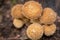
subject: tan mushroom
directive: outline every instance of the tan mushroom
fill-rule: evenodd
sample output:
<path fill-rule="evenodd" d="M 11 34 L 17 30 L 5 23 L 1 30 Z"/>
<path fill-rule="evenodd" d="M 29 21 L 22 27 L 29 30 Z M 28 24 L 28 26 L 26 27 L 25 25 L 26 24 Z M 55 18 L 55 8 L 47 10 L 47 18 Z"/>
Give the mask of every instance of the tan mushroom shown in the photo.
<path fill-rule="evenodd" d="M 56 20 L 57 15 L 55 11 L 51 8 L 45 8 L 43 12 L 43 14 L 41 18 L 40 19 L 40 23 L 49 24 L 51 24 L 55 22 Z"/>
<path fill-rule="evenodd" d="M 56 31 L 56 25 L 54 24 L 50 25 L 49 26 L 47 25 L 44 26 L 44 33 L 46 36 L 50 36 L 54 34 Z"/>
<path fill-rule="evenodd" d="M 40 39 L 43 35 L 43 27 L 38 23 L 34 23 L 29 26 L 28 27 L 26 32 L 28 37 L 31 39 L 35 40 Z"/>
<path fill-rule="evenodd" d="M 11 16 L 14 18 L 22 18 L 23 17 L 22 14 L 22 6 L 24 5 L 20 4 L 16 4 L 16 5 L 12 7 L 11 12 Z"/>
<path fill-rule="evenodd" d="M 26 18 L 31 19 L 36 19 L 41 16 L 42 10 L 42 5 L 37 2 L 33 1 L 29 1 L 25 3 L 23 7 L 23 14 Z"/>
<path fill-rule="evenodd" d="M 13 25 L 17 28 L 21 28 L 23 26 L 24 22 L 23 21 L 18 19 L 14 19 L 13 21 Z"/>

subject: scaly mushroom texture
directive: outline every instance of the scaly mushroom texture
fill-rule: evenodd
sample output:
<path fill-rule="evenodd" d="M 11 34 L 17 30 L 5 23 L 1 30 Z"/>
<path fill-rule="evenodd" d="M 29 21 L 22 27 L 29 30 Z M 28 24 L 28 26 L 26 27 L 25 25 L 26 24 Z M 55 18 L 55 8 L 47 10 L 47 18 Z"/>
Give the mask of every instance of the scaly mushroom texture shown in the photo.
<path fill-rule="evenodd" d="M 45 8 L 43 12 L 43 14 L 40 19 L 40 23 L 49 24 L 51 24 L 55 22 L 56 20 L 57 15 L 55 11 L 53 9 L 49 8 Z"/>
<path fill-rule="evenodd" d="M 29 1 L 25 3 L 23 7 L 23 14 L 26 18 L 31 19 L 36 19 L 41 16 L 42 10 L 42 5 L 37 2 L 33 1 Z"/>
<path fill-rule="evenodd" d="M 29 26 L 28 27 L 26 33 L 27 31 L 27 36 L 31 39 L 35 39 L 33 40 L 40 39 L 43 35 L 43 27 L 38 23 L 34 23 Z"/>
<path fill-rule="evenodd" d="M 22 18 L 23 17 L 22 14 L 22 6 L 24 5 L 20 4 L 16 4 L 16 5 L 12 7 L 11 12 L 11 16 L 14 18 Z"/>

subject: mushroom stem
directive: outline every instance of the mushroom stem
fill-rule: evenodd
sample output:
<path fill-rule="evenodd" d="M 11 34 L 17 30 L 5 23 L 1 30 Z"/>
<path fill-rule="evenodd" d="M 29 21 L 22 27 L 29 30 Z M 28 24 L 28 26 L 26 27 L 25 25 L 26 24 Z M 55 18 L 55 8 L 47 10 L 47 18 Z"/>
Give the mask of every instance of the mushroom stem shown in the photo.
<path fill-rule="evenodd" d="M 34 40 L 39 40 L 37 39 L 31 39 Z"/>

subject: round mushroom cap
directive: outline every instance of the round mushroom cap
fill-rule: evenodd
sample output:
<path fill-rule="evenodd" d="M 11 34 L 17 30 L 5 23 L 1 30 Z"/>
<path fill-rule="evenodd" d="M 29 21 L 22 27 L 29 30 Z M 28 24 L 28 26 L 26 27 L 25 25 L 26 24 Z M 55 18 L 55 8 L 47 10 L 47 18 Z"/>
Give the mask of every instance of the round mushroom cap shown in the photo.
<path fill-rule="evenodd" d="M 16 4 L 16 5 L 12 7 L 11 12 L 11 16 L 14 18 L 22 18 L 23 17 L 22 14 L 22 6 L 24 5 L 20 4 Z"/>
<path fill-rule="evenodd" d="M 17 28 L 21 28 L 24 24 L 24 22 L 23 21 L 18 19 L 14 19 L 13 21 L 13 25 Z"/>
<path fill-rule="evenodd" d="M 40 39 L 43 35 L 43 28 L 40 24 L 36 23 L 34 23 L 29 26 L 28 27 L 26 33 L 27 31 L 27 36 L 31 39 L 35 39 L 33 40 Z"/>
<path fill-rule="evenodd" d="M 44 33 L 46 36 L 50 36 L 54 34 L 56 31 L 56 25 L 54 24 L 50 25 L 49 26 L 47 25 L 44 26 Z"/>
<path fill-rule="evenodd" d="M 55 22 L 57 17 L 57 15 L 55 11 L 53 9 L 49 8 L 45 8 L 43 12 L 43 14 L 40 19 L 40 23 L 47 24 L 51 24 Z"/>
<path fill-rule="evenodd" d="M 37 2 L 33 1 L 29 1 L 25 3 L 23 7 L 23 14 L 26 18 L 31 19 L 36 19 L 41 16 L 42 10 L 42 5 Z"/>

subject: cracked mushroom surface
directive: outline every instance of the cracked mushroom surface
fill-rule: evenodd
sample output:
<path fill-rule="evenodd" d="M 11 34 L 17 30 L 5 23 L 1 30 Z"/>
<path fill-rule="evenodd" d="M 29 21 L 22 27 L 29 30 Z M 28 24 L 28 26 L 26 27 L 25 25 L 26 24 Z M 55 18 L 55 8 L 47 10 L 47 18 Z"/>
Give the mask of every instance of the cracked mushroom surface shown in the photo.
<path fill-rule="evenodd" d="M 24 24 L 24 22 L 23 21 L 18 19 L 14 19 L 13 21 L 13 25 L 17 28 L 21 28 Z"/>
<path fill-rule="evenodd" d="M 54 34 L 56 31 L 56 25 L 54 24 L 50 24 L 52 25 L 44 25 L 44 33 L 46 36 L 50 36 Z"/>
<path fill-rule="evenodd" d="M 40 19 L 40 23 L 49 24 L 51 24 L 55 22 L 57 17 L 57 13 L 51 8 L 44 8 L 43 14 Z"/>
<path fill-rule="evenodd" d="M 26 18 L 31 19 L 35 19 L 41 16 L 42 10 L 42 5 L 35 1 L 29 1 L 25 3 L 23 7 L 23 14 Z"/>
<path fill-rule="evenodd" d="M 29 26 L 28 27 L 26 33 L 29 38 L 35 40 L 40 39 L 43 35 L 43 27 L 38 23 L 34 23 Z"/>
<path fill-rule="evenodd" d="M 16 5 L 12 7 L 11 12 L 11 16 L 14 18 L 22 18 L 23 17 L 22 14 L 22 6 L 24 5 L 20 4 L 16 4 Z"/>

